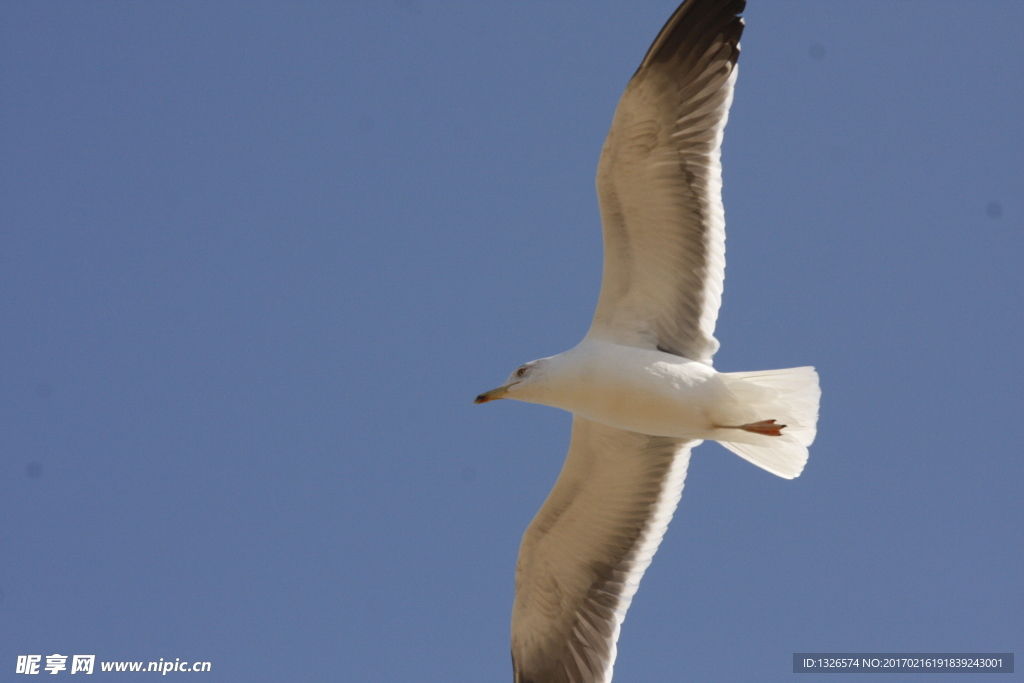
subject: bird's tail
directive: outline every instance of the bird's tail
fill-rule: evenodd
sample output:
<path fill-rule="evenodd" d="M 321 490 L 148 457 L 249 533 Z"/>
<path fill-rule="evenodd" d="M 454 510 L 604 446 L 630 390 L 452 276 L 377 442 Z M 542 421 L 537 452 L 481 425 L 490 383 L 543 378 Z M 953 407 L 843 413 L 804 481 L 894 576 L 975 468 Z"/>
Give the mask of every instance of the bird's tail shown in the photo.
<path fill-rule="evenodd" d="M 818 375 L 812 366 L 755 372 L 723 373 L 719 376 L 736 400 L 737 410 L 732 415 L 729 425 L 717 425 L 712 438 L 731 451 L 758 466 L 783 478 L 792 479 L 800 474 L 808 458 L 808 447 L 815 439 L 820 395 Z"/>

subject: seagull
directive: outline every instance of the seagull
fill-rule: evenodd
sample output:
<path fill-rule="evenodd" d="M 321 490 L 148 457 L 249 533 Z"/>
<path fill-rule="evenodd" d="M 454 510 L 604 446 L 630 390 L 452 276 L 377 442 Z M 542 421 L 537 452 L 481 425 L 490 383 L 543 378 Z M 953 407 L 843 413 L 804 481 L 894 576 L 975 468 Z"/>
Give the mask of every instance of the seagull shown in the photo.
<path fill-rule="evenodd" d="M 744 0 L 684 0 L 658 34 L 620 100 L 598 164 L 597 181 L 605 252 L 600 296 L 591 326 L 580 344 L 562 354 L 521 364 L 500 387 L 479 395 L 475 403 L 513 399 L 561 408 L 574 414 L 567 459 L 551 493 L 523 536 L 517 563 L 511 637 L 514 683 L 606 683 L 611 681 L 621 624 L 641 579 L 659 545 L 680 498 L 692 448 L 710 439 L 767 471 L 790 480 L 802 472 L 816 431 L 820 391 L 813 367 L 720 374 L 711 362 L 719 344 L 713 334 L 724 288 L 724 212 L 721 197 L 720 147 L 736 80 Z"/>

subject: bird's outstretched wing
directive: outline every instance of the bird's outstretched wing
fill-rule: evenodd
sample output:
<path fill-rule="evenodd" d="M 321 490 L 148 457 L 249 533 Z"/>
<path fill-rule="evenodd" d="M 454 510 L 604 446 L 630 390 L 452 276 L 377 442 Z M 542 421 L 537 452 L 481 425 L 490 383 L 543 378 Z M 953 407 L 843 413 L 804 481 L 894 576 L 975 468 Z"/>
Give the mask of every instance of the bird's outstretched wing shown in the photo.
<path fill-rule="evenodd" d="M 679 7 L 657 37 L 620 99 L 599 163 L 597 185 L 602 217 L 605 255 L 601 293 L 589 336 L 621 344 L 661 350 L 709 364 L 719 345 L 713 334 L 721 299 L 724 274 L 724 214 L 721 197 L 720 149 L 733 91 L 743 21 L 738 16 L 746 0 L 688 0 Z"/>
<path fill-rule="evenodd" d="M 679 500 L 692 446 L 701 442 L 654 437 L 609 427 L 575 416 L 567 460 L 552 491 L 524 535 L 518 559 L 512 625 L 512 655 L 516 683 L 593 683 L 610 681 L 620 626 L 641 578 L 656 551 Z"/>

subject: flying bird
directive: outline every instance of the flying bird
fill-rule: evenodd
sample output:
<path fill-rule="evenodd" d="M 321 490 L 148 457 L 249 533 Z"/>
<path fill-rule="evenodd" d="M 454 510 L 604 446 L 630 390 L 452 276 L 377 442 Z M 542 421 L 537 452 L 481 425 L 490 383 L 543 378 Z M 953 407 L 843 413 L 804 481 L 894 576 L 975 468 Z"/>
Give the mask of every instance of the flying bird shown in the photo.
<path fill-rule="evenodd" d="M 561 408 L 574 414 L 569 454 L 552 491 L 523 536 L 517 564 L 511 640 L 515 683 L 605 683 L 611 680 L 621 623 L 679 501 L 692 447 L 710 439 L 780 478 L 794 478 L 802 472 L 816 431 L 820 391 L 813 367 L 719 374 L 711 364 L 719 345 L 713 334 L 723 291 L 725 222 L 721 196 L 720 148 L 736 79 L 744 0 L 685 0 L 662 28 L 621 97 L 599 161 L 597 179 L 605 251 L 601 291 L 591 327 L 579 345 L 559 355 L 528 362 L 515 369 L 502 386 L 477 396 L 476 403 L 508 398 Z"/>

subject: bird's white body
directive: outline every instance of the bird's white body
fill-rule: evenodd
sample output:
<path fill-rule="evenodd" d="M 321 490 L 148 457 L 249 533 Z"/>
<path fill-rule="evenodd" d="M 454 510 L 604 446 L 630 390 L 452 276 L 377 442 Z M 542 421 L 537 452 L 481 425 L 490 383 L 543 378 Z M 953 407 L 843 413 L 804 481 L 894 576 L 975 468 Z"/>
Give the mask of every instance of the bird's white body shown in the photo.
<path fill-rule="evenodd" d="M 661 351 L 616 343 L 587 335 L 577 346 L 561 354 L 534 361 L 513 372 L 500 390 L 503 397 L 560 408 L 577 416 L 606 426 L 650 436 L 692 440 L 715 440 L 747 460 L 779 476 L 792 479 L 800 474 L 808 458 L 807 447 L 814 441 L 820 393 L 817 373 L 810 367 L 751 372 L 718 373 L 708 364 Z M 774 436 L 743 429 L 747 426 L 769 420 L 783 428 Z"/>
<path fill-rule="evenodd" d="M 525 383 L 521 391 L 513 386 L 507 397 L 556 407 L 603 424 L 648 435 L 697 439 L 714 438 L 715 425 L 733 424 L 730 408 L 735 402 L 718 373 L 708 365 L 660 351 L 626 346 L 587 337 L 569 351 L 544 360 L 537 382 Z"/>

